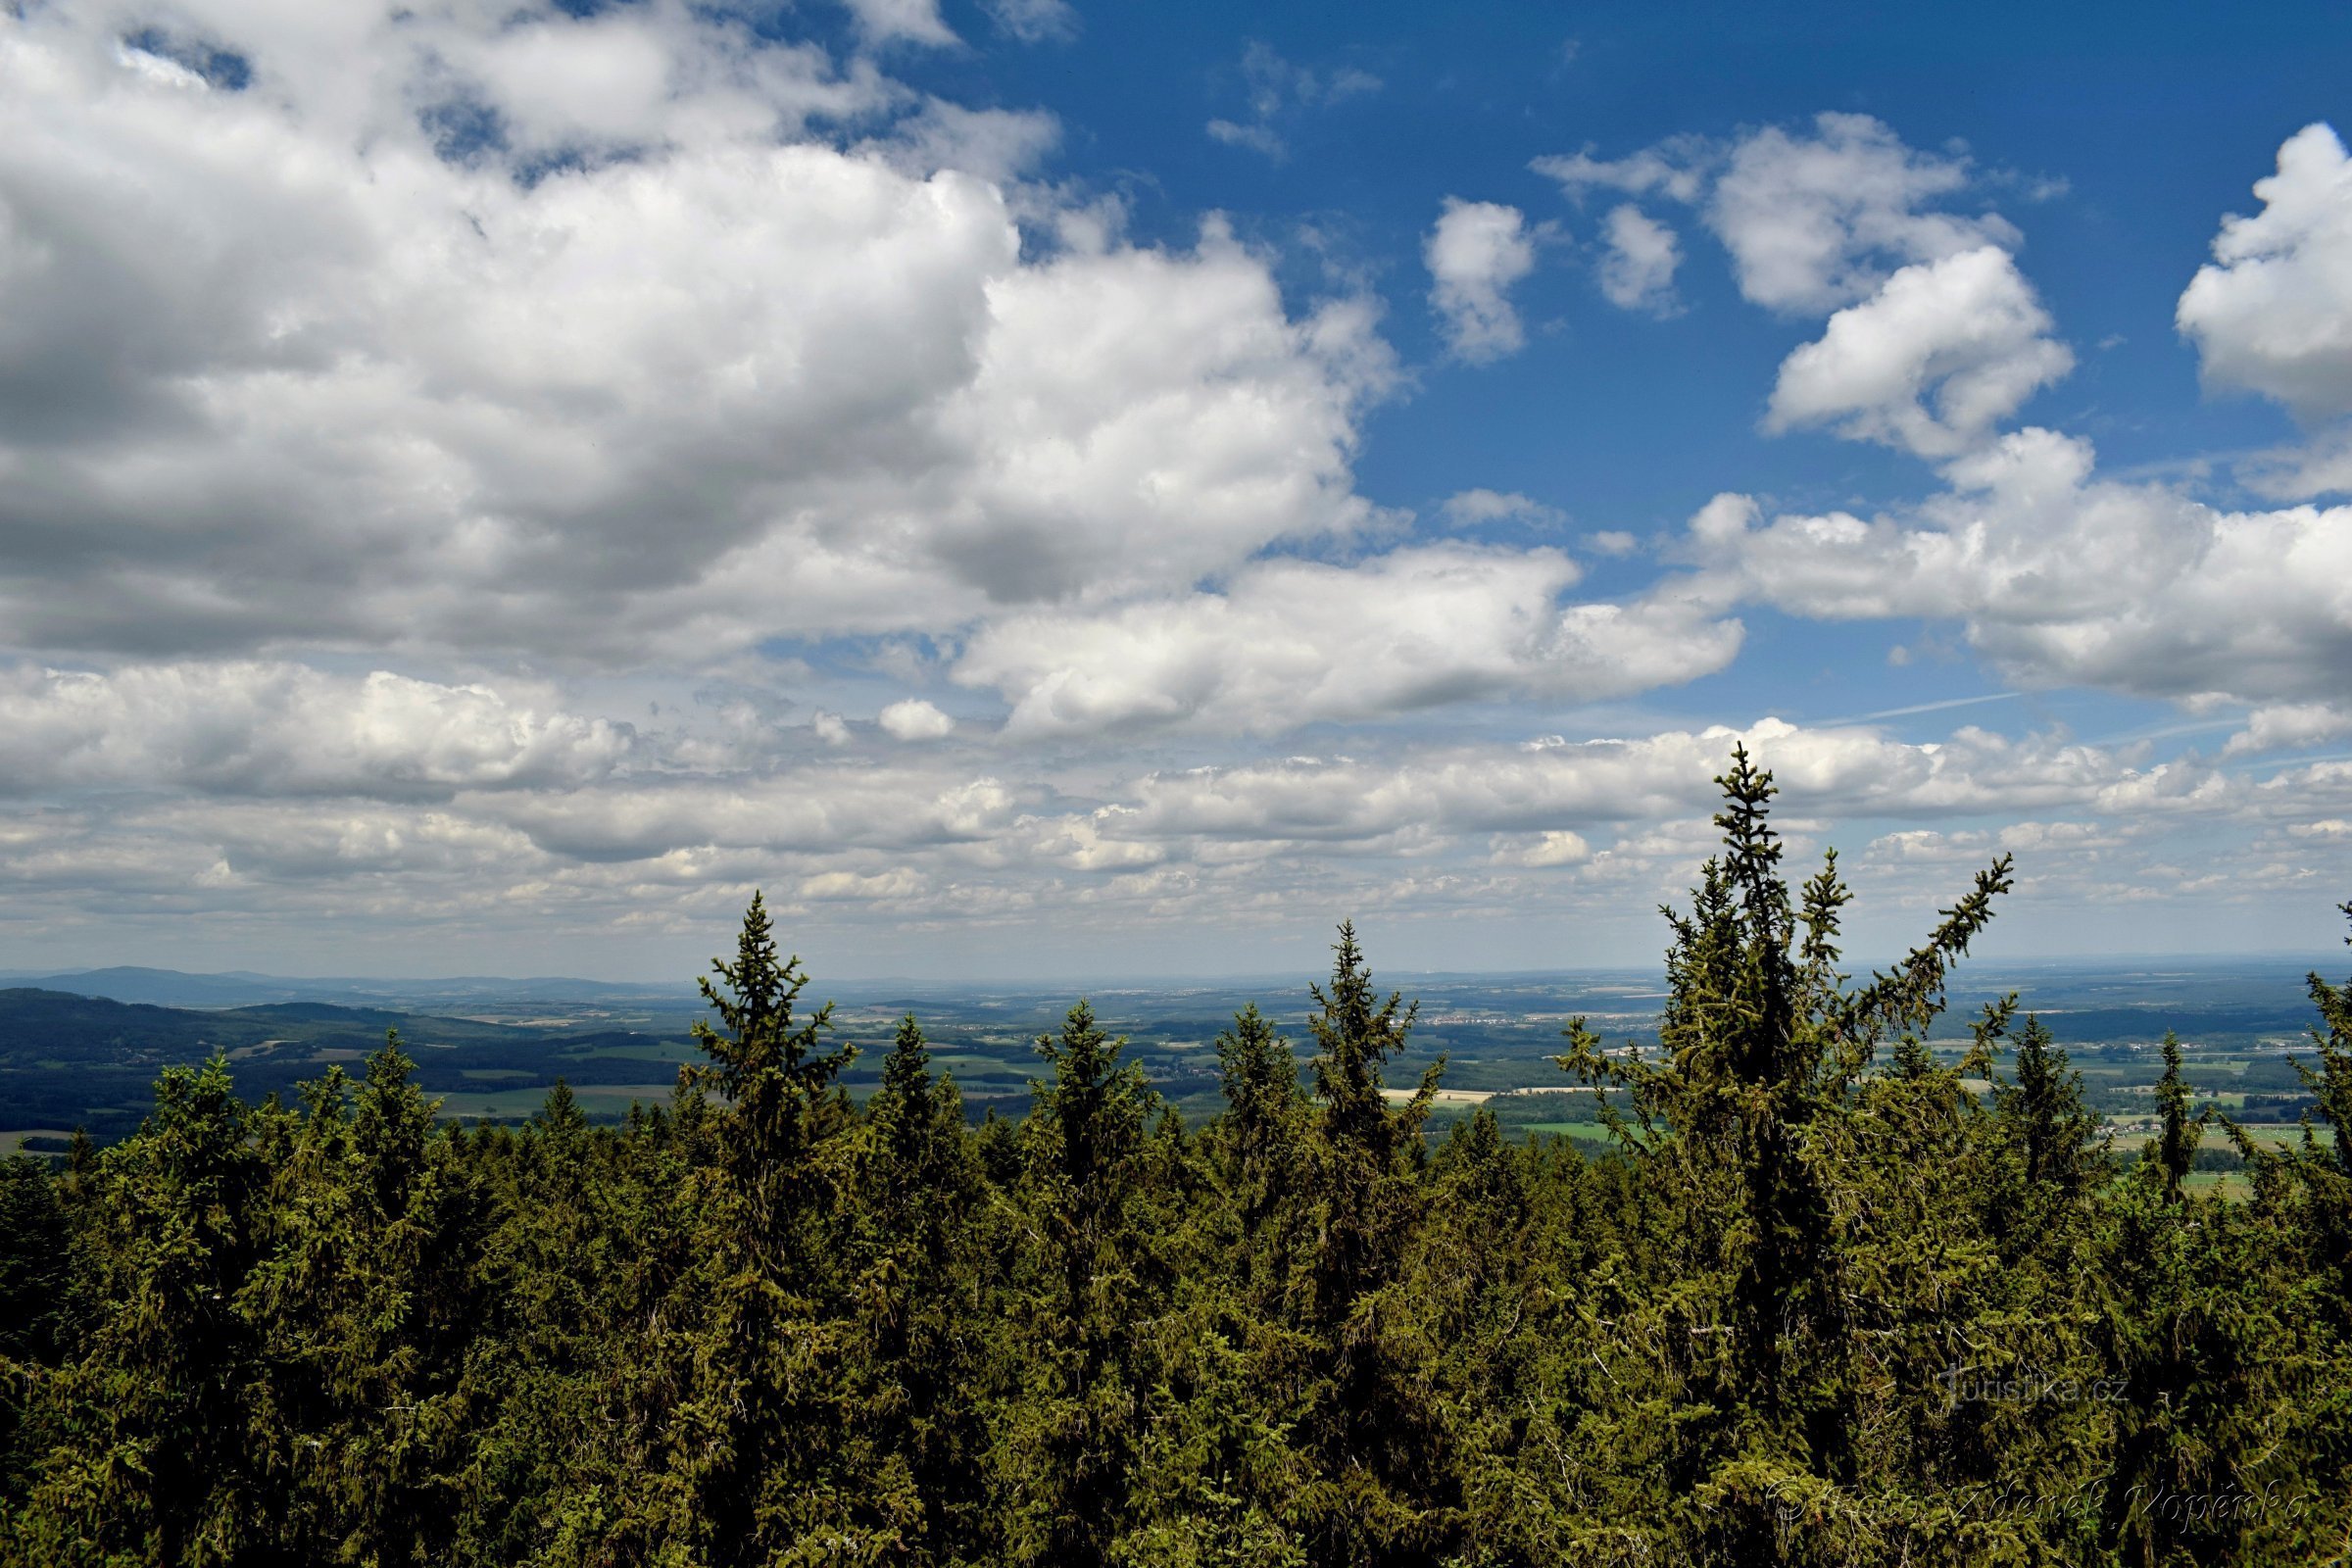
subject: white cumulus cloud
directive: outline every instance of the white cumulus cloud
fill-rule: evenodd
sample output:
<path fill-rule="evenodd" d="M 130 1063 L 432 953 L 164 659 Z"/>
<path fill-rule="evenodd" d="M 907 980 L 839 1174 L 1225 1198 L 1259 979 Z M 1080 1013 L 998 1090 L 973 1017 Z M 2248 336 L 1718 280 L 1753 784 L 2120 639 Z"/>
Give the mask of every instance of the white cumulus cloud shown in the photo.
<path fill-rule="evenodd" d="M 1923 153 L 1906 146 L 1886 123 L 1863 115 L 1825 113 L 1816 117 L 1810 135 L 1768 126 L 1743 138 L 1732 149 L 1706 202 L 1705 220 L 1730 251 L 1742 294 L 1775 310 L 1820 315 L 1874 293 L 1890 265 L 1931 262 L 1989 243 L 2009 247 L 2017 242 L 2016 228 L 1996 215 L 1966 216 L 1924 209 L 1929 203 L 1961 193 L 1970 177 L 1967 160 Z"/>
<path fill-rule="evenodd" d="M 578 20 L 553 8 L 334 6 L 301 18 L 219 0 L 190 10 L 208 44 L 250 59 L 255 87 L 223 92 L 125 65 L 103 16 L 72 7 L 0 15 L 0 528 L 21 544 L 0 566 L 0 646 L 166 658 L 276 648 L 454 648 L 629 663 L 660 656 L 718 657 L 777 637 L 953 627 L 998 604 L 1117 595 L 1195 581 L 1281 539 L 1348 534 L 1368 516 L 1349 474 L 1359 410 L 1394 374 L 1363 299 L 1290 314 L 1267 265 L 1211 222 L 1195 246 L 1165 250 L 1115 243 L 1025 257 L 1016 211 L 1052 217 L 1055 198 L 1000 181 L 1044 143 L 1046 122 L 945 107 L 807 46 L 760 40 L 733 23 L 667 2 Z M 847 152 L 815 119 L 869 134 Z"/>
<path fill-rule="evenodd" d="M 2051 320 L 2006 252 L 1985 246 L 1898 270 L 1870 299 L 1834 314 L 1821 339 L 1796 349 L 1782 366 L 1766 417 L 1769 430 L 1828 423 L 1849 439 L 1875 440 L 1932 458 L 1948 458 L 1977 446 L 2037 389 L 2061 377 L 2073 367 L 2072 352 L 2048 336 Z"/>
<path fill-rule="evenodd" d="M 2280 146 L 2276 173 L 2255 182 L 2264 209 L 2251 217 L 2229 217 L 2213 242 L 2214 261 L 2200 269 L 2180 299 L 2177 314 L 2179 328 L 2197 346 L 2208 382 L 2257 391 L 2314 421 L 2352 412 L 2352 162 L 2331 126 L 2315 122 Z"/>
<path fill-rule="evenodd" d="M 2015 246 L 2019 231 L 1996 214 L 1936 210 L 1966 195 L 1977 176 L 1965 155 L 1926 153 L 1908 146 L 1886 123 L 1865 114 L 1818 114 L 1807 128 L 1763 125 L 1725 142 L 1684 134 L 1617 160 L 1597 159 L 1591 152 L 1536 159 L 1532 166 L 1579 201 L 1596 189 L 1666 200 L 1694 208 L 1730 253 L 1740 290 L 1749 301 L 1786 314 L 1824 316 L 1871 295 L 1893 269 L 1988 245 Z M 1661 269 L 1659 237 L 1628 220 L 1631 276 L 1639 276 L 1640 257 Z M 1619 208 L 1653 225 L 1638 209 Z"/>
<path fill-rule="evenodd" d="M 1535 247 L 1521 211 L 1503 204 L 1466 201 L 1450 195 L 1424 245 L 1424 262 L 1432 277 L 1431 303 L 1441 317 L 1449 351 L 1457 358 L 1472 364 L 1493 362 L 1517 352 L 1524 344 L 1524 331 L 1516 310 L 1508 299 L 1509 289 L 1535 269 Z"/>
<path fill-rule="evenodd" d="M 953 718 L 927 700 L 908 698 L 886 706 L 877 716 L 880 727 L 893 738 L 903 741 L 924 741 L 941 739 L 953 733 L 956 726 Z"/>
<path fill-rule="evenodd" d="M 1134 605 L 1099 615 L 1032 614 L 996 619 L 974 635 L 953 672 L 958 683 L 995 687 L 1011 703 L 1010 732 L 1034 735 L 1159 724 L 1274 735 L 1316 721 L 1373 719 L 1449 703 L 1517 696 L 1587 702 L 1685 682 L 1720 668 L 1738 653 L 1742 628 L 1683 598 L 1666 594 L 1623 603 L 1561 604 L 1580 572 L 1556 550 L 1508 551 L 1447 545 L 1402 549 L 1347 567 L 1286 559 L 1258 563 L 1236 574 L 1224 591 Z"/>
<path fill-rule="evenodd" d="M 22 666 L 0 674 L 0 787 L 21 795 L 81 785 L 124 784 L 259 795 L 350 794 L 394 798 L 436 797 L 466 789 L 574 788 L 606 778 L 631 752 L 632 731 L 607 720 L 514 702 L 486 684 L 446 685 L 379 671 L 353 680 L 283 662 L 144 665 L 105 673 Z"/>
<path fill-rule="evenodd" d="M 1607 248 L 1598 272 L 1603 295 L 1618 308 L 1670 316 L 1678 307 L 1673 284 L 1683 255 L 1674 231 L 1629 203 L 1612 209 L 1604 220 L 1603 235 Z"/>
<path fill-rule="evenodd" d="M 1704 138 L 1684 135 L 1617 160 L 1596 159 L 1591 146 L 1574 155 L 1549 155 L 1532 160 L 1530 169 L 1558 182 L 1567 195 L 1580 201 L 1592 190 L 1613 190 L 1636 196 L 1655 194 L 1686 205 L 1697 202 L 1702 195 L 1713 167 L 1719 160 L 1719 151 Z"/>
<path fill-rule="evenodd" d="M 1951 489 L 1912 508 L 1867 519 L 1845 513 L 1762 518 L 1746 497 L 1723 496 L 1692 519 L 1691 550 L 1706 568 L 1697 590 L 1731 604 L 1744 597 L 1816 618 L 1953 617 L 1964 624 L 1969 642 L 2011 680 L 2041 688 L 2072 683 L 2174 700 L 2220 696 L 2263 703 L 2328 700 L 2340 695 L 2340 670 L 2352 667 L 2352 510 L 2304 507 L 2249 512 L 2222 511 L 2167 485 L 2098 479 L 2090 443 L 2028 427 L 1946 466 Z"/>
<path fill-rule="evenodd" d="M 2341 704 L 2322 703 L 2266 704 L 2250 712 L 2244 729 L 2230 736 L 2224 748 L 2224 756 L 2250 755 L 2299 749 L 2352 737 L 2352 710 Z"/>

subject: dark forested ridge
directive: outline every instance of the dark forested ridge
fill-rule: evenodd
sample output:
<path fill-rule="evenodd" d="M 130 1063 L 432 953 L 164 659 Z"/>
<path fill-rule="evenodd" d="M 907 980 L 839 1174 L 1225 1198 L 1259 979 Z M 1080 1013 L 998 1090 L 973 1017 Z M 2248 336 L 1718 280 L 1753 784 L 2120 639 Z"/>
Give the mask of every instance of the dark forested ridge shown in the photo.
<path fill-rule="evenodd" d="M 196 1065 L 217 1054 L 228 1061 L 242 1095 L 298 1100 L 300 1086 L 339 1062 L 355 1067 L 398 1029 L 418 1058 L 417 1086 L 436 1095 L 527 1091 L 533 1103 L 560 1078 L 586 1094 L 611 1085 L 665 1099 L 661 1083 L 691 1051 L 689 1031 L 683 1025 L 664 1032 L 526 1028 L 495 1022 L 307 1002 L 269 1004 L 207 1011 L 125 1003 L 45 989 L 0 988 L 0 1129 L 87 1129 L 102 1144 L 133 1131 L 149 1113 L 157 1075 L 169 1065 Z"/>
<path fill-rule="evenodd" d="M 1416 1007 L 1377 984 L 1348 926 L 1300 1039 L 1247 1006 L 1215 1040 L 1218 1110 L 1188 1122 L 1082 1002 L 1035 1045 L 1039 1075 L 1020 1116 L 972 1120 L 913 1016 L 876 1061 L 855 1062 L 757 903 L 707 990 L 712 1015 L 666 1102 L 598 1127 L 565 1083 L 523 1127 L 444 1121 L 400 1042 L 255 1101 L 248 1056 L 165 1066 L 135 1137 L 0 1165 L 0 1565 L 99 1564 L 2323 1564 L 2352 1547 L 2352 998 L 2313 976 L 2294 1139 L 2256 1139 L 2196 1095 L 2169 1040 L 2134 1160 L 2106 1142 L 2064 1045 L 2009 999 L 1969 1017 L 1960 1053 L 1928 1048 L 1952 972 L 2009 882 L 2006 860 L 1987 869 L 1903 962 L 1860 982 L 1840 970 L 1836 862 L 1792 889 L 1766 817 L 1770 781 L 1740 756 L 1725 780 L 1724 848 L 1670 927 L 1667 1001 L 1650 1049 L 1615 1047 L 1579 1020 L 1558 1045 L 1561 1091 L 1605 1130 L 1607 1152 L 1511 1136 L 1485 1106 L 1434 1132 L 1445 1067 L 1418 1051 Z M 2198 1190 L 2199 1159 L 2226 1147 L 2243 1166 L 2238 1201 Z M 275 1012 L 278 1030 L 346 1021 Z"/>

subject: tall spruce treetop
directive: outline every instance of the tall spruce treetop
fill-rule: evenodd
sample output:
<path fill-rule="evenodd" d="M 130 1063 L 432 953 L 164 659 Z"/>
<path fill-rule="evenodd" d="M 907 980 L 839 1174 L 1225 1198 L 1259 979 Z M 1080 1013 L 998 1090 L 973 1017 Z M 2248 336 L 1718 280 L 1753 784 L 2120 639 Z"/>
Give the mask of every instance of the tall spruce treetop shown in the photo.
<path fill-rule="evenodd" d="M 1025 1149 L 1021 1201 L 1038 1237 L 1035 1314 L 1030 1321 L 1030 1378 L 1024 1409 L 1008 1439 L 1020 1506 L 1010 1525 L 1009 1561 L 1060 1568 L 1099 1568 L 1107 1562 L 1129 1506 L 1129 1466 L 1142 1434 L 1142 1382 L 1133 1366 L 1149 1311 L 1142 1277 L 1154 1243 L 1140 1224 L 1148 1173 L 1146 1131 L 1155 1098 L 1140 1065 L 1119 1060 L 1126 1042 L 1106 1036 L 1083 999 L 1070 1008 L 1058 1036 L 1041 1035 L 1034 1046 L 1054 1070 L 1051 1081 L 1033 1081 L 1034 1108 L 1020 1135 Z"/>
<path fill-rule="evenodd" d="M 1233 1256 L 1243 1297 L 1257 1310 L 1275 1314 L 1296 1284 L 1307 1228 L 1310 1107 L 1292 1048 L 1253 1003 L 1235 1015 L 1233 1027 L 1218 1034 L 1216 1045 L 1227 1110 L 1209 1124 L 1203 1141 L 1228 1213 L 1235 1226 Z"/>
<path fill-rule="evenodd" d="M 1215 1130 L 1226 1158 L 1228 1178 L 1245 1231 L 1253 1231 L 1275 1204 L 1290 1197 L 1301 1155 L 1306 1102 L 1291 1047 L 1252 1002 L 1236 1015 L 1233 1028 L 1218 1035 L 1216 1045 L 1227 1110 Z"/>
<path fill-rule="evenodd" d="M 433 1137 L 441 1101 L 427 1099 L 412 1080 L 415 1062 L 406 1054 L 397 1030 L 391 1030 L 382 1049 L 368 1057 L 352 1123 L 352 1140 L 379 1214 L 397 1217 L 408 1208 L 414 1187 L 425 1167 L 427 1147 Z"/>
<path fill-rule="evenodd" d="M 1252 1002 L 1236 1014 L 1233 1029 L 1219 1033 L 1216 1043 L 1221 1080 L 1230 1118 L 1250 1135 L 1291 1121 L 1303 1102 L 1295 1057 L 1289 1045 Z"/>
<path fill-rule="evenodd" d="M 2068 1055 L 2036 1014 L 2030 1013 L 2017 1041 L 2013 1084 L 1995 1084 L 1996 1102 L 2005 1117 L 2014 1118 L 2025 1179 L 2032 1188 L 2053 1187 L 2070 1199 L 2081 1187 L 2087 1157 L 2085 1149 L 2099 1118 L 2082 1103 L 2081 1074 L 2070 1069 Z"/>
<path fill-rule="evenodd" d="M 2055 1260 L 2079 1245 L 2088 1219 L 2084 1196 L 2100 1183 L 2109 1165 L 2112 1145 L 2097 1138 L 2100 1116 L 2085 1104 L 2082 1078 L 2037 1014 L 2029 1014 L 2016 1042 L 2012 1075 L 1994 1080 L 1991 1130 L 1999 1143 L 1995 1164 L 1981 1192 L 1984 1222 L 2012 1266 L 2030 1256 Z"/>
<path fill-rule="evenodd" d="M 841 1072 L 856 1058 L 856 1047 L 821 1050 L 833 1016 L 830 1003 L 798 1019 L 794 1008 L 808 979 L 795 956 L 780 961 L 762 896 L 756 892 L 744 917 L 735 961 L 713 960 L 713 974 L 698 981 L 703 998 L 721 1022 L 721 1030 L 697 1020 L 693 1036 L 712 1063 L 700 1072 L 731 1104 L 729 1165 L 763 1221 L 774 1219 L 790 1200 L 776 1184 L 806 1174 L 807 1157 L 825 1125 L 838 1117 L 826 1117 L 819 1105 Z"/>
<path fill-rule="evenodd" d="M 927 1266 L 940 1266 L 956 1242 L 949 1232 L 968 1219 L 967 1209 L 977 1194 L 980 1172 L 965 1136 L 961 1098 L 952 1078 L 932 1074 L 926 1037 L 912 1014 L 903 1017 L 883 1063 L 880 1085 L 865 1106 L 870 1137 L 862 1200 L 867 1228 L 875 1232 L 885 1251 L 909 1248 L 927 1259 Z"/>
<path fill-rule="evenodd" d="M 717 1174 L 699 1217 L 707 1250 L 697 1268 L 677 1283 L 666 1316 L 672 1324 L 694 1324 L 673 1347 L 685 1356 L 685 1399 L 671 1426 L 684 1438 L 670 1449 L 671 1481 L 662 1495 L 682 1504 L 676 1517 L 698 1543 L 696 1560 L 743 1568 L 776 1562 L 789 1543 L 831 1540 L 837 1561 L 857 1561 L 897 1527 L 876 1513 L 893 1499 L 877 1493 L 843 1435 L 853 1390 L 838 1344 L 853 1331 L 843 1301 L 851 1284 L 842 1265 L 842 1206 L 850 1186 L 853 1113 L 836 1078 L 855 1056 L 854 1048 L 823 1049 L 832 1006 L 800 1016 L 795 1009 L 808 978 L 795 957 L 780 959 L 762 898 L 756 893 L 745 914 L 734 961 L 716 960 L 700 989 L 721 1027 L 697 1022 L 694 1036 L 710 1061 L 682 1073 L 683 1088 L 713 1087 L 729 1103 L 712 1117 Z"/>
<path fill-rule="evenodd" d="M 884 1193 L 895 1200 L 920 1184 L 938 1133 L 939 1088 L 931 1072 L 927 1040 L 917 1020 L 910 1013 L 902 1018 L 882 1065 L 880 1086 L 865 1107 L 877 1141 L 873 1155 Z"/>
<path fill-rule="evenodd" d="M 1379 1000 L 1350 921 L 1341 924 L 1330 985 L 1309 987 L 1321 1009 L 1309 1022 L 1319 1049 L 1312 1061 L 1317 1102 L 1315 1152 L 1321 1170 L 1318 1182 L 1324 1243 L 1314 1270 L 1319 1308 L 1327 1326 L 1345 1321 L 1359 1297 L 1395 1276 L 1414 1215 L 1407 1157 L 1430 1111 L 1445 1062 L 1432 1063 L 1412 1100 L 1393 1109 L 1384 1093 L 1383 1066 L 1404 1049 L 1419 1006 L 1404 1004 L 1399 992 Z"/>
<path fill-rule="evenodd" d="M 1729 1423 L 1690 1427 L 1675 1466 L 1690 1476 L 1709 1476 L 1707 1531 L 1732 1560 L 1772 1560 L 1774 1521 L 1755 1499 L 1839 1476 L 1851 1462 L 1853 1322 L 1831 1215 L 1830 1175 L 1811 1152 L 1811 1124 L 1850 1106 L 1852 1088 L 1890 1032 L 1922 1035 L 1942 1006 L 1949 968 L 1990 917 L 1990 900 L 2010 884 L 2006 856 L 1982 874 L 1923 946 L 1856 991 L 1838 970 L 1840 910 L 1850 900 L 1831 857 L 1794 903 L 1780 867 L 1784 849 L 1768 818 L 1774 780 L 1740 746 L 1721 777 L 1723 853 L 1705 863 L 1688 914 L 1662 909 L 1672 932 L 1657 1059 L 1608 1054 L 1581 1018 L 1571 1021 L 1562 1067 L 1631 1104 L 1632 1121 L 1605 1098 L 1599 1117 L 1643 1162 L 1643 1176 L 1667 1211 L 1682 1215 L 1673 1257 L 1659 1259 L 1662 1334 L 1686 1398 L 1730 1414 Z"/>
<path fill-rule="evenodd" d="M 1383 1068 L 1389 1058 L 1402 1051 L 1417 1016 L 1418 1003 L 1403 1006 L 1400 992 L 1379 1001 L 1350 920 L 1340 926 L 1330 986 L 1310 986 L 1310 994 L 1322 1010 L 1309 1022 L 1319 1048 L 1311 1065 L 1329 1142 L 1385 1158 L 1416 1134 L 1432 1101 L 1441 1067 L 1431 1067 L 1421 1092 L 1401 1112 L 1391 1113 L 1383 1090 Z"/>
<path fill-rule="evenodd" d="M 2352 981 L 2332 987 L 2315 972 L 2308 977 L 2309 993 L 2321 1016 L 2310 1035 L 2320 1060 L 2316 1069 L 2298 1060 L 2295 1067 L 2316 1103 L 2305 1115 L 2302 1144 L 2292 1159 L 2299 1181 L 2301 1221 L 2295 1228 L 2309 1255 L 2320 1260 L 2328 1282 L 2322 1293 L 2321 1314 L 2333 1323 L 2341 1343 L 2352 1348 Z M 2352 1456 L 2352 1396 L 2343 1400 L 2341 1452 Z M 2352 903 L 2345 904 L 2341 911 L 2352 917 Z"/>
<path fill-rule="evenodd" d="M 1316 1094 L 1309 1174 L 1314 1239 L 1307 1264 L 1306 1326 L 1316 1339 L 1317 1395 L 1302 1430 L 1320 1457 L 1324 1479 L 1300 1498 L 1311 1562 L 1434 1562 L 1450 1527 L 1440 1424 L 1412 1371 L 1399 1310 L 1408 1254 L 1423 1214 L 1421 1133 L 1444 1069 L 1443 1058 L 1429 1066 L 1414 1097 L 1393 1108 L 1383 1091 L 1383 1067 L 1404 1049 L 1418 1010 L 1396 993 L 1380 999 L 1349 922 L 1341 925 L 1330 984 L 1310 989 L 1322 1010 L 1310 1020 L 1318 1050 L 1312 1063 Z"/>
<path fill-rule="evenodd" d="M 1042 1170 L 1071 1195 L 1070 1218 L 1089 1245 L 1099 1242 L 1114 1212 L 1123 1205 L 1138 1177 L 1146 1125 L 1157 1101 L 1140 1064 L 1120 1061 L 1127 1040 L 1112 1038 L 1100 1028 L 1090 1004 L 1082 999 L 1070 1008 L 1058 1036 L 1040 1035 L 1034 1047 L 1053 1068 L 1052 1082 L 1033 1084 L 1037 1114 L 1051 1135 Z"/>
<path fill-rule="evenodd" d="M 2162 1046 L 2164 1071 L 2155 1092 L 2159 1120 L 2157 1135 L 2143 1154 L 2143 1160 L 2150 1161 L 2168 1201 L 2180 1198 L 2203 1132 L 2200 1122 L 2190 1114 L 2192 1092 L 2182 1076 L 2182 1058 L 2177 1035 L 2168 1028 Z"/>
<path fill-rule="evenodd" d="M 882 1069 L 882 1091 L 890 1096 L 893 1104 L 902 1107 L 910 1118 L 925 1118 L 930 1112 L 933 1084 L 927 1040 L 916 1018 L 910 1013 L 902 1017 Z"/>

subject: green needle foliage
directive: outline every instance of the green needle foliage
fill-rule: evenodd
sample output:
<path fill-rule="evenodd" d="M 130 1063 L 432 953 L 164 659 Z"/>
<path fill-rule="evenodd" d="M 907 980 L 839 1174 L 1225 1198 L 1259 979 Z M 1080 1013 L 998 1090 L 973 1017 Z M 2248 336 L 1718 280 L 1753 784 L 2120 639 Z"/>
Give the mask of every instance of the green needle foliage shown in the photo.
<path fill-rule="evenodd" d="M 1392 1085 L 1417 1020 L 1344 925 L 1298 1049 L 1252 1005 L 1216 1041 L 1225 1110 L 1187 1128 L 1082 1001 L 1043 1039 L 1027 1114 L 972 1124 L 914 1018 L 903 1019 L 862 1106 L 840 1084 L 851 1058 L 758 898 L 703 991 L 712 1016 L 669 1102 L 595 1127 L 561 1083 L 529 1124 L 466 1132 L 440 1120 L 395 1036 L 355 1080 L 334 1069 L 290 1103 L 240 1102 L 226 1062 L 166 1071 L 138 1135 L 60 1163 L 0 1162 L 0 1566 L 537 1564 L 557 1568 L 765 1568 L 786 1563 L 1137 1568 L 1534 1568 L 1538 1565 L 2306 1565 L 2347 1561 L 2352 1525 L 2352 988 L 2310 979 L 2317 1023 L 2300 1064 L 2314 1103 L 2299 1145 L 2270 1149 L 2200 1103 L 2169 1038 L 2145 1149 L 2114 1151 L 2052 1031 L 2010 997 L 1983 1009 L 1958 1063 L 1927 1048 L 1952 974 L 2011 881 L 2006 857 L 1983 870 L 1901 963 L 1859 982 L 1842 969 L 1837 858 L 1792 887 L 1771 818 L 1772 777 L 1740 751 L 1722 779 L 1721 848 L 1668 926 L 1667 998 L 1655 1051 L 1611 1046 L 1575 1021 L 1558 1061 L 1613 1147 L 1512 1142 L 1484 1110 L 1431 1138 L 1443 1063 Z M 2232 1201 L 2196 1190 L 2199 1144 L 2230 1141 L 2252 1192 Z"/>

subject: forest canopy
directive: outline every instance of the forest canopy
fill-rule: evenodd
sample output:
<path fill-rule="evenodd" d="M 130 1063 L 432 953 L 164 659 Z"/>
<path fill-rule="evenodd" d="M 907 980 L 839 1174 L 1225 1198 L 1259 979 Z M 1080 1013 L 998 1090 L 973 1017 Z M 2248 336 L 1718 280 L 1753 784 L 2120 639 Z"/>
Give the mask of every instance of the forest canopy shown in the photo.
<path fill-rule="evenodd" d="M 2316 1102 L 2297 1145 L 2263 1145 L 2193 1101 L 2170 1042 L 2147 1152 L 2127 1162 L 2099 1135 L 2062 1043 L 2013 996 L 1983 1009 L 1957 1061 L 1924 1046 L 1952 975 L 2012 879 L 2006 857 L 1985 869 L 1899 964 L 1860 980 L 1841 967 L 1837 858 L 1792 887 L 1770 820 L 1771 777 L 1741 751 L 1722 778 L 1721 848 L 1668 926 L 1668 1000 L 1655 1051 L 1620 1047 L 1572 1022 L 1557 1062 L 1612 1135 L 1596 1157 L 1560 1139 L 1513 1140 L 1483 1110 L 1439 1139 L 1426 1126 L 1445 1067 L 1390 1082 L 1417 1021 L 1344 924 L 1304 1040 L 1246 1007 L 1217 1042 L 1225 1108 L 1187 1126 L 1081 1001 L 1043 1038 L 1027 1113 L 973 1121 L 909 1015 L 862 1104 L 840 1082 L 851 1055 L 755 896 L 735 949 L 703 984 L 712 1015 L 669 1101 L 594 1127 L 561 1084 L 527 1125 L 464 1128 L 436 1115 L 395 1035 L 355 1079 L 334 1068 L 292 1101 L 243 1102 L 225 1060 L 166 1070 L 135 1137 L 0 1164 L 0 1565 L 847 1564 L 1244 1565 L 2326 1563 L 2352 1542 L 2352 990 L 2310 977 L 2314 1021 L 2300 1072 Z M 2242 1155 L 2249 1194 L 2229 1201 L 2189 1181 L 2201 1143 Z"/>

